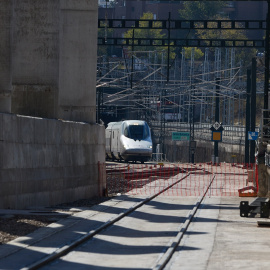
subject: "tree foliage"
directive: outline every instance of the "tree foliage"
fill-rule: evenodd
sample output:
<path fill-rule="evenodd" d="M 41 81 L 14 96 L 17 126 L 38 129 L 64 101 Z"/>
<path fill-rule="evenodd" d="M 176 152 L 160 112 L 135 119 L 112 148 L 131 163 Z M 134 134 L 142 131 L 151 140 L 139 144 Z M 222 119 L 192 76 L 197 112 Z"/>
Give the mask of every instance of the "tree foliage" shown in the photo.
<path fill-rule="evenodd" d="M 196 31 L 196 36 L 201 39 L 210 39 L 214 40 L 217 39 L 222 40 L 220 39 L 229 40 L 248 40 L 245 31 L 240 23 L 236 23 L 234 27 L 238 29 L 228 29 L 224 30 L 220 29 L 198 29 Z M 255 55 L 256 51 L 255 49 L 237 48 L 235 50 L 236 54 L 236 58 L 235 59 L 236 63 L 238 63 L 242 61 L 244 65 L 249 63 L 251 58 Z M 212 28 L 216 27 L 216 23 L 214 22 L 209 22 L 208 25 L 211 28 Z M 229 23 L 223 22 L 222 25 L 223 28 L 229 27 Z M 217 20 L 226 20 L 226 19 L 219 16 L 215 16 Z M 234 42 L 227 42 L 227 45 L 232 46 Z"/>
<path fill-rule="evenodd" d="M 139 29 L 133 28 L 135 29 L 130 29 L 126 32 L 124 33 L 124 37 L 127 38 L 132 39 L 134 34 L 134 38 L 157 39 L 166 39 L 167 34 L 163 32 L 162 29 Z M 134 46 L 137 52 L 138 51 L 157 51 L 159 52 L 168 50 L 168 46 L 154 46 L 155 45 L 159 45 L 161 44 L 158 40 L 153 42 L 153 46 L 137 46 L 136 40 L 135 39 Z M 148 26 L 148 22 L 143 20 L 154 20 L 154 16 L 152 12 L 147 12 L 142 15 L 142 16 L 139 23 L 141 28 L 142 27 L 146 27 Z M 175 57 L 174 48 L 170 48 L 170 58 L 172 59 Z M 161 22 L 153 22 L 153 27 L 160 27 Z M 132 48 L 131 46 L 130 46 L 129 47 L 130 52 Z"/>
<path fill-rule="evenodd" d="M 197 29 L 196 32 L 197 36 L 202 39 L 222 39 L 231 40 L 238 39 L 247 40 L 247 36 L 246 35 L 242 25 L 240 23 L 236 23 L 234 27 L 238 29 L 214 29 L 218 25 L 214 22 L 208 22 L 208 27 L 213 29 Z M 223 21 L 222 26 L 224 28 L 228 28 L 230 27 L 230 23 L 224 22 Z M 216 20 L 224 20 L 226 21 L 227 19 L 220 16 L 216 16 Z"/>
<path fill-rule="evenodd" d="M 197 48 L 194 48 L 194 59 L 197 60 L 201 59 L 204 55 L 204 54 L 201 49 Z M 185 58 L 187 59 L 191 59 L 191 53 L 193 48 L 189 47 L 185 47 L 184 50 L 185 48 Z"/>
<path fill-rule="evenodd" d="M 183 5 L 185 5 L 183 9 L 179 10 L 180 17 L 183 19 L 190 20 L 203 20 L 211 18 L 215 18 L 216 15 L 221 12 L 225 4 L 224 1 L 185 1 Z"/>
<path fill-rule="evenodd" d="M 166 36 L 165 33 L 162 33 L 162 29 L 138 29 L 134 28 L 134 37 L 137 38 L 163 38 Z M 149 12 L 145 13 L 144 13 L 140 19 L 140 27 L 147 27 L 148 25 L 147 21 L 143 21 L 146 20 L 153 20 L 154 18 L 153 13 Z M 131 29 L 124 33 L 124 37 L 127 38 L 132 38 L 133 36 L 133 29 Z M 154 21 L 153 26 L 160 27 L 160 22 L 155 22 Z"/>
<path fill-rule="evenodd" d="M 228 19 L 222 12 L 222 10 L 225 5 L 225 1 L 185 1 L 183 10 L 179 10 L 180 18 L 188 20 L 224 20 Z M 248 40 L 247 36 L 243 27 L 240 23 L 236 23 L 235 26 L 236 29 L 199 29 L 190 31 L 189 36 L 193 36 L 195 38 L 203 39 L 222 40 L 220 39 L 229 40 Z M 241 60 L 244 65 L 249 64 L 250 60 L 256 53 L 255 49 L 249 48 L 236 48 L 235 53 L 236 57 L 235 62 L 239 63 Z M 217 28 L 217 24 L 214 22 L 208 22 L 208 28 Z M 221 27 L 225 28 L 229 26 L 229 23 L 223 22 Z M 231 41 L 231 44 L 227 43 L 229 45 L 233 45 Z M 214 51 L 214 49 L 210 49 L 210 51 Z M 196 24 L 199 26 L 199 23 Z"/>
<path fill-rule="evenodd" d="M 109 37 L 113 37 L 113 29 L 107 28 L 105 26 L 105 23 L 100 24 L 105 28 L 99 28 L 98 31 L 98 37 L 102 37 L 105 38 Z M 111 46 L 104 45 L 100 45 L 99 44 L 98 49 L 97 53 L 99 55 L 97 56 L 108 55 L 110 54 Z"/>

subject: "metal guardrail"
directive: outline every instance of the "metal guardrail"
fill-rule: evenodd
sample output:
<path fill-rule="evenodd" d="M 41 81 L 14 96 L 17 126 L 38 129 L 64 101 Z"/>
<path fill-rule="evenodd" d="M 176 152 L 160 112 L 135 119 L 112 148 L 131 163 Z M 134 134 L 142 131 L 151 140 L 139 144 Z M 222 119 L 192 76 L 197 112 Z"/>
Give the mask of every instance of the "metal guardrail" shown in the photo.
<path fill-rule="evenodd" d="M 244 126 L 235 126 L 223 125 L 222 140 L 223 142 L 244 145 L 245 143 L 245 137 L 246 127 Z M 211 140 L 211 133 L 212 131 L 210 130 L 211 124 L 205 123 L 196 123 L 194 126 L 194 130 L 195 140 Z M 172 136 L 172 132 L 190 132 L 190 124 L 188 123 L 178 123 L 180 122 L 174 123 L 170 122 L 165 124 L 165 137 L 168 138 Z M 160 124 L 157 122 L 152 122 L 152 128 L 155 136 L 159 137 L 161 132 L 160 128 Z M 254 130 L 258 131 L 260 130 L 258 127 Z M 270 124 L 269 127 L 270 129 Z M 270 137 L 270 132 L 269 135 Z"/>
<path fill-rule="evenodd" d="M 152 153 L 152 156 L 150 160 L 152 162 L 158 162 L 156 163 L 161 162 L 168 162 L 168 160 L 166 158 L 166 154 L 160 153 Z"/>

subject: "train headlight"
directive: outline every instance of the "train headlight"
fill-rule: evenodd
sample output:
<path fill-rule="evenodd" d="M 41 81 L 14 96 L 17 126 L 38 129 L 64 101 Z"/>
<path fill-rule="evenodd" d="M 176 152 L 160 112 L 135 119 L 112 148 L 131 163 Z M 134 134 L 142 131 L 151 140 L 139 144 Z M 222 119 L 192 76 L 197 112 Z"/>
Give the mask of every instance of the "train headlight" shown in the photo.
<path fill-rule="evenodd" d="M 152 149 L 152 145 L 147 146 L 151 149 Z"/>

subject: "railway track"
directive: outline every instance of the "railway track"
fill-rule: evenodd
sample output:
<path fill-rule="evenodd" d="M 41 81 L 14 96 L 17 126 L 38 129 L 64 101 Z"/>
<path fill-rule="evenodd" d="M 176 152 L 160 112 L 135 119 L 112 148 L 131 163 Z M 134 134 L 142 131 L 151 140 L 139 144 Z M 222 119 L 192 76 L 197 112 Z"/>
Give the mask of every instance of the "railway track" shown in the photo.
<path fill-rule="evenodd" d="M 41 269 L 109 269 L 148 269 L 160 270 L 165 268 L 181 241 L 205 197 L 209 192 L 216 175 L 210 172 L 204 174 L 209 180 L 207 185 L 200 187 L 203 191 L 199 197 L 195 195 L 187 197 L 171 196 L 171 190 L 186 182 L 191 186 L 197 183 L 198 174 L 182 172 L 180 174 L 172 176 L 167 186 L 147 197 L 141 196 L 130 197 L 123 195 L 108 205 L 99 206 L 86 216 L 76 217 L 68 223 L 63 225 L 61 229 L 57 228 L 39 241 L 34 242 L 24 247 L 24 250 L 18 250 L 18 256 L 29 256 L 34 253 L 40 256 L 33 256 L 32 263 L 27 260 L 22 260 L 19 268 L 17 268 L 12 257 L 0 258 L 0 269 L 18 269 L 26 270 Z M 2 268 L 3 263 L 10 264 L 10 268 Z M 162 179 L 158 179 L 155 188 Z M 222 180 L 219 185 L 222 187 Z"/>

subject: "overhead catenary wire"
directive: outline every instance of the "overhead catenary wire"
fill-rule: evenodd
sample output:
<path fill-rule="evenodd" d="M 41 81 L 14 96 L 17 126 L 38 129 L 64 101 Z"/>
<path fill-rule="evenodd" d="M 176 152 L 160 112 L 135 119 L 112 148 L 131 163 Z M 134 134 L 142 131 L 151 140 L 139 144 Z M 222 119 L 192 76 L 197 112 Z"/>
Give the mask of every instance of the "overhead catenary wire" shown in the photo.
<path fill-rule="evenodd" d="M 119 104 L 124 112 L 124 107 L 128 108 L 132 108 L 133 111 L 137 110 L 154 112 L 153 106 L 157 106 L 156 102 L 160 99 L 160 92 L 164 90 L 163 95 L 164 101 L 171 101 L 171 106 L 160 103 L 162 107 L 160 113 L 164 112 L 169 109 L 189 111 L 188 106 L 195 104 L 208 107 L 214 107 L 216 89 L 216 82 L 215 78 L 216 72 L 210 68 L 204 72 L 200 72 L 196 63 L 196 71 L 193 75 L 192 94 L 191 92 L 190 77 L 186 75 L 182 78 L 176 73 L 181 71 L 179 63 L 184 64 L 175 58 L 174 65 L 170 64 L 172 75 L 169 81 L 165 84 L 166 77 L 165 72 L 166 65 L 161 61 L 155 61 L 154 52 L 135 52 L 134 50 L 133 54 L 135 61 L 135 68 L 132 73 L 134 78 L 133 87 L 128 87 L 127 80 L 131 73 L 129 69 L 130 59 L 125 59 L 126 62 L 123 66 L 123 61 L 109 61 L 105 63 L 111 70 L 105 69 L 101 67 L 103 71 L 105 70 L 110 74 L 104 75 L 99 80 L 98 87 L 110 87 L 110 89 L 114 89 L 114 93 L 104 93 L 105 98 L 103 104 Z M 245 87 L 242 83 L 246 80 L 246 75 L 241 73 L 241 66 L 230 66 L 219 70 L 221 76 L 220 81 L 220 106 L 227 106 L 228 101 L 241 103 L 240 107 L 244 107 L 245 99 Z M 190 95 L 190 103 L 184 98 L 188 95 Z M 150 55 L 148 59 L 142 56 L 146 53 Z M 258 74 L 264 74 L 261 70 Z M 115 67 L 116 63 L 120 65 Z M 225 74 L 231 74 L 229 77 Z M 240 80 L 242 84 L 239 84 Z"/>

